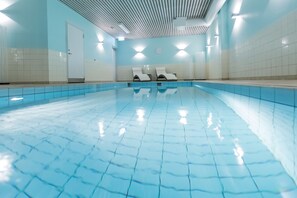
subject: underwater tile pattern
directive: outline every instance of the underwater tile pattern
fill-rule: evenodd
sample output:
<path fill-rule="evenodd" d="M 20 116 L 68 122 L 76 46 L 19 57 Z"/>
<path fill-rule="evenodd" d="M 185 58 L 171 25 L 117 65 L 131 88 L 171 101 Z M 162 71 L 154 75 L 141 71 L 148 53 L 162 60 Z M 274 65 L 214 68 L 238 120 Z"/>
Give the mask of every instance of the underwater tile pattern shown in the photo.
<path fill-rule="evenodd" d="M 282 165 L 256 135 L 251 130 L 249 125 L 230 108 L 218 98 L 194 87 L 164 88 L 150 87 L 152 88 L 126 88 L 86 94 L 46 103 L 31 105 L 3 108 L 0 113 L 0 197 L 151 197 L 167 198 L 178 197 L 284 197 L 297 197 L 297 187 L 293 180 L 286 172 Z M 292 144 L 292 149 L 297 148 Z"/>

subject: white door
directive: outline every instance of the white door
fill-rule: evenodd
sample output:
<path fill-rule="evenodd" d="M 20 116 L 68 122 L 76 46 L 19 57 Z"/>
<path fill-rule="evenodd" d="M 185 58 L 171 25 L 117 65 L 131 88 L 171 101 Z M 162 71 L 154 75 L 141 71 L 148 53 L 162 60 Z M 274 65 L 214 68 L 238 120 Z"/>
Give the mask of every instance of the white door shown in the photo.
<path fill-rule="evenodd" d="M 69 24 L 67 24 L 68 40 L 68 82 L 84 82 L 85 77 L 84 68 L 84 62 L 83 58 L 84 48 L 84 36 L 83 32 L 79 29 Z"/>

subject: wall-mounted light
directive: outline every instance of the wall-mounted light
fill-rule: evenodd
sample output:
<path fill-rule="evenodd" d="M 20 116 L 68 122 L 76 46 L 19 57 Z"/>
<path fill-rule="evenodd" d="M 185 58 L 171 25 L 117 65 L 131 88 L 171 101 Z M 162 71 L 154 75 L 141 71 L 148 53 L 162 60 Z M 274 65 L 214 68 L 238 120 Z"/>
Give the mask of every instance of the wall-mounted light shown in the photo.
<path fill-rule="evenodd" d="M 99 51 L 103 52 L 104 51 L 104 47 L 103 43 L 104 45 L 103 37 L 99 36 L 98 38 L 99 40 L 97 44 L 97 49 L 98 47 Z"/>
<path fill-rule="evenodd" d="M 103 43 L 104 44 L 103 40 L 100 41 L 100 39 L 97 45 L 98 49 L 101 51 L 105 50 L 104 49 Z"/>
<path fill-rule="evenodd" d="M 143 53 L 139 52 L 137 54 L 136 52 L 135 58 L 137 59 L 141 59 L 145 58 L 145 55 Z"/>
<path fill-rule="evenodd" d="M 99 41 L 98 44 L 99 46 L 103 46 L 104 42 L 103 41 Z"/>
<path fill-rule="evenodd" d="M 233 2 L 233 6 L 232 11 L 233 14 L 239 14 L 241 10 L 243 2 L 243 0 L 237 0 Z"/>
<path fill-rule="evenodd" d="M 175 46 L 180 50 L 185 50 L 188 46 L 188 44 L 184 43 L 180 43 Z"/>
<path fill-rule="evenodd" d="M 122 23 L 119 23 L 118 26 L 127 34 L 131 33 L 130 32 L 128 28 Z"/>
<path fill-rule="evenodd" d="M 142 53 L 142 51 L 146 48 L 143 46 L 137 46 L 134 48 L 137 53 Z"/>
<path fill-rule="evenodd" d="M 15 23 L 11 18 L 7 16 L 5 12 L 1 12 L 5 10 L 16 2 L 16 0 L 1 0 L 0 3 L 0 25 L 9 25 Z"/>
<path fill-rule="evenodd" d="M 135 52 L 136 50 L 136 55 L 134 57 L 137 59 L 141 59 L 145 58 L 145 54 L 144 56 L 143 51 L 145 48 L 145 46 L 141 45 L 134 47 Z"/>
<path fill-rule="evenodd" d="M 121 36 L 119 36 L 118 39 L 118 41 L 124 41 L 125 39 L 125 37 Z"/>
<path fill-rule="evenodd" d="M 232 14 L 231 17 L 232 19 L 236 19 L 241 17 L 243 15 L 237 14 Z"/>
<path fill-rule="evenodd" d="M 184 57 L 188 55 L 188 54 L 185 50 L 188 46 L 190 44 L 184 43 L 180 43 L 175 45 L 177 47 L 178 51 L 178 53 L 176 55 L 179 57 Z"/>
<path fill-rule="evenodd" d="M 17 1 L 15 0 L 1 0 L 0 3 L 0 11 L 4 10 L 9 7 Z"/>

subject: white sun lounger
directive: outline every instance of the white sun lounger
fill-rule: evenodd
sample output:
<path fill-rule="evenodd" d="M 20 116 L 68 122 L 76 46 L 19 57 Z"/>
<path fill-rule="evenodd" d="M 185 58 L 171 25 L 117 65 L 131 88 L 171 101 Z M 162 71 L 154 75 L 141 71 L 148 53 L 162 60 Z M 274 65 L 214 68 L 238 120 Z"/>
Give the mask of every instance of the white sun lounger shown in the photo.
<path fill-rule="evenodd" d="M 157 80 L 165 80 L 172 81 L 176 81 L 177 79 L 176 75 L 172 73 L 167 73 L 165 69 L 165 67 L 156 67 Z"/>
<path fill-rule="evenodd" d="M 148 74 L 143 74 L 142 72 L 142 68 L 138 68 L 134 67 L 133 69 L 132 67 L 133 77 L 133 81 L 151 81 L 151 80 Z"/>

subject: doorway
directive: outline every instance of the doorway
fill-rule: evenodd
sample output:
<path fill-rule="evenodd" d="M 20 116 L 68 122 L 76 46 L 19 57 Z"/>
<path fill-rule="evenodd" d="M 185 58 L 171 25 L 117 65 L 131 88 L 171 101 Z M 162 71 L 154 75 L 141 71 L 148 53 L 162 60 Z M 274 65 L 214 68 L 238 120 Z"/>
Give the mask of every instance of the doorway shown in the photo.
<path fill-rule="evenodd" d="M 84 36 L 83 31 L 74 26 L 70 24 L 67 24 L 67 39 L 68 49 L 67 53 L 68 63 L 68 82 L 83 82 L 85 81 L 84 60 Z"/>

